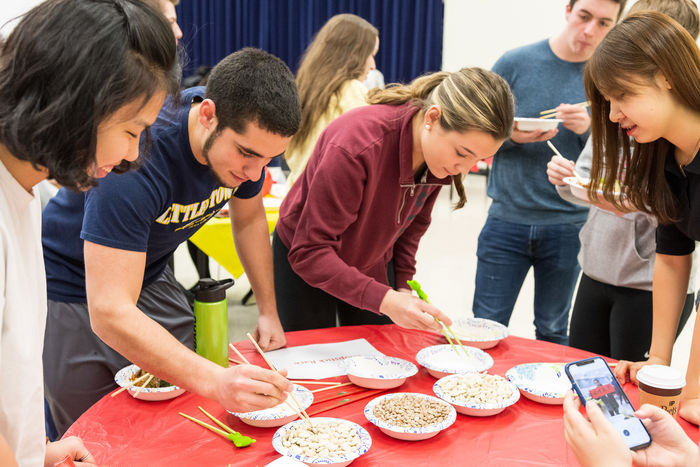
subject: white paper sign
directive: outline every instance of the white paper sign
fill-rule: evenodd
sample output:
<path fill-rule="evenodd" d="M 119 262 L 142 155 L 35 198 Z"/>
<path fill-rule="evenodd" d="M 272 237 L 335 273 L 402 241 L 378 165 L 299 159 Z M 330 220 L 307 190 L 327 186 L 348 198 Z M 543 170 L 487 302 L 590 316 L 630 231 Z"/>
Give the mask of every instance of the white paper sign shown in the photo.
<path fill-rule="evenodd" d="M 343 361 L 347 358 L 357 356 L 382 356 L 383 354 L 376 349 L 365 339 L 357 339 L 352 341 L 324 344 L 315 344 L 288 348 L 267 352 L 266 355 L 278 369 L 287 368 L 289 379 L 320 379 L 345 375 L 346 371 Z"/>

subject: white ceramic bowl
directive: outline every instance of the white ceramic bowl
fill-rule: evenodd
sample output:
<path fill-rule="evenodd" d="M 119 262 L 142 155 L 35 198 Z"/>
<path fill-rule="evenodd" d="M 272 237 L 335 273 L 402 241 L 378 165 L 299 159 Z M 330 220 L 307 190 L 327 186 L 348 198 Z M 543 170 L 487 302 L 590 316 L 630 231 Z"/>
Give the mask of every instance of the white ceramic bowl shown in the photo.
<path fill-rule="evenodd" d="M 513 384 L 501 376 L 494 375 L 483 374 L 461 374 L 449 375 L 437 381 L 433 386 L 434 393 L 440 398 L 454 406 L 459 413 L 472 416 L 489 416 L 497 414 L 519 401 L 520 395 L 518 388 Z M 496 400 L 483 403 L 478 403 L 454 396 L 449 394 L 442 386 L 446 383 L 452 382 L 466 378 L 496 379 L 507 389 L 506 394 Z"/>
<path fill-rule="evenodd" d="M 523 131 L 546 131 L 555 129 L 563 120 L 554 118 L 548 119 L 516 117 L 514 120 L 517 122 L 517 126 L 518 130 Z"/>
<path fill-rule="evenodd" d="M 405 360 L 393 357 L 381 356 L 357 356 L 345 360 L 347 375 L 351 382 L 359 386 L 375 389 L 386 389 L 399 386 L 405 382 L 406 378 L 415 375 L 418 371 L 417 367 L 412 363 Z"/>
<path fill-rule="evenodd" d="M 460 346 L 456 346 L 456 350 L 449 344 L 445 344 L 427 347 L 419 351 L 416 356 L 416 361 L 427 369 L 430 374 L 436 378 L 441 378 L 449 374 L 481 372 L 487 370 L 493 366 L 493 361 L 492 357 L 482 350 L 468 346 L 463 346 L 465 354 Z"/>
<path fill-rule="evenodd" d="M 564 363 L 527 363 L 512 367 L 506 373 L 506 378 L 518 387 L 522 395 L 531 400 L 545 404 L 558 405 L 562 404 L 567 391 L 571 388 L 571 384 L 564 371 Z"/>
<path fill-rule="evenodd" d="M 174 385 L 161 388 L 145 388 L 139 391 L 135 398 L 140 400 L 149 401 L 161 401 L 175 398 L 185 392 L 184 389 Z M 134 397 L 139 386 L 132 386 L 133 377 L 141 368 L 133 364 L 119 370 L 115 376 L 115 382 L 122 387 L 128 387 L 127 391 Z"/>
<path fill-rule="evenodd" d="M 273 407 L 267 409 L 244 413 L 230 412 L 246 424 L 257 427 L 278 427 L 297 419 L 298 415 L 287 403 L 283 402 Z M 308 408 L 313 402 L 314 397 L 310 390 L 300 385 L 294 385 L 294 389 L 293 393 L 297 400 L 304 410 Z M 295 407 L 294 401 L 289 397 L 288 399 L 292 406 Z"/>
<path fill-rule="evenodd" d="M 327 458 L 309 457 L 298 454 L 293 454 L 288 447 L 283 446 L 283 438 L 289 430 L 299 424 L 303 424 L 308 423 L 304 420 L 297 420 L 289 423 L 279 428 L 273 436 L 272 443 L 274 449 L 281 455 L 290 457 L 311 466 L 318 465 L 341 467 L 348 465 L 357 458 L 368 451 L 371 446 L 372 441 L 368 432 L 359 425 L 350 421 L 336 418 L 324 417 L 311 417 L 312 424 L 318 422 L 330 421 L 335 422 L 341 422 L 352 426 L 360 440 L 360 445 L 352 452 L 342 456 Z"/>
<path fill-rule="evenodd" d="M 451 327 L 452 331 L 456 334 L 462 344 L 481 349 L 486 349 L 494 347 L 503 339 L 509 335 L 508 328 L 500 323 L 488 319 L 468 317 L 469 318 L 457 320 Z"/>
<path fill-rule="evenodd" d="M 374 414 L 374 407 L 378 404 L 387 399 L 399 397 L 405 395 L 409 395 L 418 397 L 448 405 L 444 401 L 428 395 L 417 393 L 392 393 L 375 398 L 366 405 L 364 412 L 366 418 L 383 432 L 388 435 L 401 440 L 414 441 L 423 440 L 433 437 L 446 428 L 452 425 L 456 419 L 456 412 L 454 407 L 449 406 L 449 410 L 447 417 L 438 423 L 427 426 L 419 427 L 412 427 L 398 426 L 377 418 Z"/>

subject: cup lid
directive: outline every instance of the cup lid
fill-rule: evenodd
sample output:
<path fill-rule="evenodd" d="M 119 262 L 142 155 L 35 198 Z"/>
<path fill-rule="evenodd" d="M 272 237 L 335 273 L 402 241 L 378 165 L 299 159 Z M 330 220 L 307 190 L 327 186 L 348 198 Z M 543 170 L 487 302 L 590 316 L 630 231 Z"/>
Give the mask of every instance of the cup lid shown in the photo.
<path fill-rule="evenodd" d="M 663 365 L 646 365 L 641 368 L 637 374 L 637 377 L 639 381 L 647 385 L 662 389 L 675 389 L 684 387 L 686 383 L 683 375 L 677 370 L 671 367 Z"/>

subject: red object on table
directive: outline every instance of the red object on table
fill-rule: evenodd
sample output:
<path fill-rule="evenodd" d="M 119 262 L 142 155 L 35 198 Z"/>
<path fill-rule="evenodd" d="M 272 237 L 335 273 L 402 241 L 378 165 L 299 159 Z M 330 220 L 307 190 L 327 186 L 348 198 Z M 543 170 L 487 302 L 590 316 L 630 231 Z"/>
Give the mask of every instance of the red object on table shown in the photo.
<path fill-rule="evenodd" d="M 78 419 L 64 436 L 79 436 L 100 465 L 157 466 L 213 466 L 220 465 L 263 466 L 280 456 L 272 447 L 271 440 L 276 428 L 256 428 L 247 425 L 225 411 L 218 403 L 190 393 L 169 401 L 151 402 L 137 400 L 125 393 L 114 398 L 104 397 Z M 579 465 L 565 441 L 561 406 L 541 404 L 522 397 L 517 403 L 498 415 L 483 418 L 460 415 L 452 426 L 430 439 L 414 442 L 397 440 L 386 435 L 366 420 L 362 411 L 371 398 L 361 400 L 326 411 L 319 416 L 349 419 L 366 428 L 372 437 L 372 446 L 368 452 L 353 462 L 353 466 L 381 466 L 486 465 L 499 466 L 534 465 L 546 466 Z M 402 358 L 415 363 L 415 355 L 422 348 L 444 342 L 442 336 L 406 329 L 394 325 L 345 327 L 286 333 L 288 346 L 335 342 L 364 338 L 386 355 Z M 495 362 L 489 373 L 503 376 L 508 369 L 518 364 L 532 362 L 565 362 L 583 359 L 592 355 L 588 352 L 556 344 L 511 336 L 503 340 L 496 347 L 486 350 Z M 238 449 L 230 442 L 179 416 L 180 411 L 194 415 L 198 414 L 198 405 L 233 428 L 258 440 L 248 448 Z M 421 366 L 419 373 L 388 392 L 417 392 L 433 395 L 432 387 L 436 380 Z M 265 365 L 249 341 L 235 344 L 252 364 Z M 700 439 L 700 430 L 678 417 L 678 421 L 695 443 Z M 637 387 L 627 383 L 623 388 L 632 402 L 637 402 Z"/>

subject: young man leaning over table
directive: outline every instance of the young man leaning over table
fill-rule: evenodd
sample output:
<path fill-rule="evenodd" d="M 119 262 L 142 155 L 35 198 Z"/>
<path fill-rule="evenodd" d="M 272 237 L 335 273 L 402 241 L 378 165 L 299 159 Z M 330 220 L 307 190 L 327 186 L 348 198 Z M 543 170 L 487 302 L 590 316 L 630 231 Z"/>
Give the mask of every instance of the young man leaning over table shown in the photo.
<path fill-rule="evenodd" d="M 493 199 L 486 222 L 479 236 L 473 312 L 476 317 L 492 319 L 508 326 L 516 299 L 529 269 L 534 267 L 535 287 L 534 313 L 537 339 L 564 344 L 568 344 L 567 327 L 572 294 L 580 271 L 577 260 L 580 245 L 578 235 L 587 215 L 587 208 L 572 204 L 562 199 L 547 179 L 546 168 L 552 153 L 544 141 L 551 140 L 561 153 L 573 156 L 580 153 L 588 137 L 590 118 L 586 107 L 574 105 L 586 101 L 583 79 L 584 66 L 598 45 L 615 24 L 625 5 L 625 0 L 570 0 L 566 8 L 566 25 L 560 33 L 550 38 L 505 53 L 492 68 L 508 82 L 515 97 L 518 117 L 536 117 L 545 109 L 556 108 L 556 117 L 563 120 L 558 129 L 547 131 L 520 131 L 516 121 L 511 138 L 505 142 L 495 156 L 486 194 Z"/>
<path fill-rule="evenodd" d="M 228 202 L 236 248 L 256 294 L 260 315 L 255 335 L 262 348 L 270 350 L 285 345 L 285 337 L 277 315 L 272 276 L 272 259 L 267 222 L 261 196 L 264 165 L 283 152 L 299 125 L 300 107 L 293 75 L 281 60 L 261 50 L 247 48 L 228 56 L 213 69 L 207 86 L 183 90 L 179 105 L 167 100 L 145 141 L 141 168 L 128 174 L 107 176 L 97 187 L 83 194 L 62 189 L 44 210 L 43 241 L 48 287 L 48 315 L 43 359 L 47 400 L 60 436 L 90 406 L 114 388 L 114 373 L 131 362 L 169 382 L 216 401 L 229 410 L 246 411 L 275 406 L 292 386 L 281 374 L 253 366 L 221 367 L 193 353 L 193 311 L 167 263 L 173 251 Z"/>

